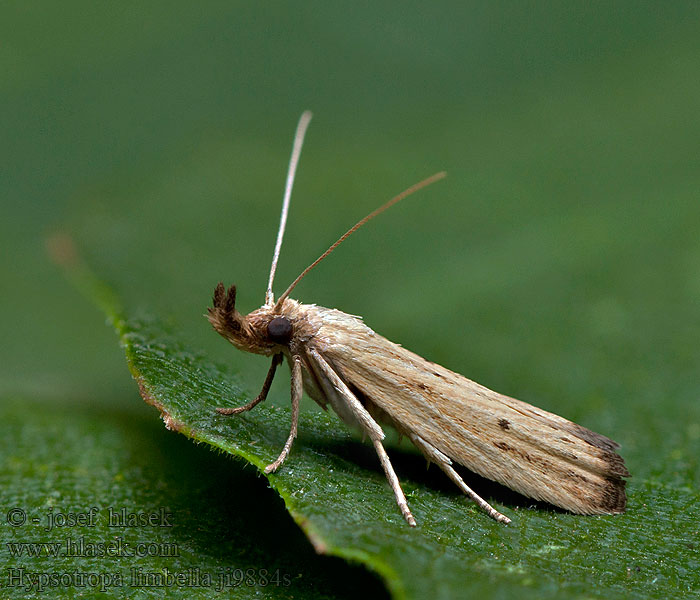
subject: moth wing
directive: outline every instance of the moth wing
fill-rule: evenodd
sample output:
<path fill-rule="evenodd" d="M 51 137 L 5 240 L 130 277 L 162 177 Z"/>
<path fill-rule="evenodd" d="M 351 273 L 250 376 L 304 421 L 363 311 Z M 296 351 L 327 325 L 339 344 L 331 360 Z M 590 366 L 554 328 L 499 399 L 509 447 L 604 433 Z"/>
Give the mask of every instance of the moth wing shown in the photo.
<path fill-rule="evenodd" d="M 503 484 L 531 498 L 545 501 L 575 513 L 588 514 L 618 513 L 624 511 L 626 501 L 624 477 L 629 476 L 622 458 L 614 451 L 619 445 L 612 440 L 547 411 L 493 391 L 439 365 L 430 362 L 375 333 L 358 318 L 333 310 L 315 307 L 318 331 L 312 343 L 367 406 L 376 419 L 393 424 L 399 431 L 415 433 L 452 459 L 480 475 Z"/>

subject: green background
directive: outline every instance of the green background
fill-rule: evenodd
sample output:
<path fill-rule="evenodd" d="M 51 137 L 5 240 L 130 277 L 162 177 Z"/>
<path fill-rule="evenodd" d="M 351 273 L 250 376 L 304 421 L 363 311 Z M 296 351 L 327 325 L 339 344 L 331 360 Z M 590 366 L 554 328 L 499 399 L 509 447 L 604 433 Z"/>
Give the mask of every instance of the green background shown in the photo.
<path fill-rule="evenodd" d="M 555 412 L 618 440 L 631 473 L 629 513 L 610 522 L 637 536 L 606 535 L 602 520 L 551 513 L 568 528 L 593 528 L 587 551 L 539 570 L 543 529 L 518 530 L 518 543 L 503 542 L 524 561 L 507 568 L 477 545 L 459 577 L 463 586 L 439 588 L 445 598 L 468 591 L 498 598 L 528 590 L 536 597 L 680 596 L 700 593 L 698 516 L 700 273 L 700 6 L 696 3 L 280 3 L 7 3 L 0 10 L 0 185 L 1 203 L 0 489 L 3 562 L 46 572 L 52 560 L 11 560 L 5 541 L 54 541 L 77 530 L 48 536 L 29 526 L 11 528 L 4 515 L 14 505 L 42 515 L 52 506 L 77 512 L 91 506 L 174 511 L 181 561 L 143 560 L 144 569 L 243 566 L 289 572 L 298 598 L 384 594 L 382 580 L 358 564 L 315 554 L 276 494 L 255 471 L 164 430 L 156 412 L 142 402 L 106 318 L 47 257 L 69 234 L 96 277 L 114 290 L 128 315 L 155 315 L 207 361 L 234 365 L 243 389 L 256 393 L 267 369 L 266 360 L 238 353 L 212 332 L 202 316 L 216 282 L 237 283 L 241 311 L 262 303 L 294 125 L 303 109 L 315 112 L 297 179 L 277 281 L 278 292 L 351 224 L 397 192 L 435 171 L 446 169 L 449 178 L 401 204 L 358 233 L 296 289 L 295 298 L 361 315 L 380 334 L 490 387 Z M 549 513 L 487 486 L 498 505 L 547 520 Z M 434 473 L 426 480 L 408 452 L 405 467 L 418 486 L 453 494 Z M 500 533 L 456 495 L 464 527 L 487 528 L 492 542 Z M 594 569 L 612 551 L 628 566 L 607 579 Z M 283 370 L 272 388 L 272 404 L 288 407 L 288 375 Z M 114 563 L 82 559 L 64 565 L 104 571 Z M 357 446 L 363 471 L 376 475 L 376 464 Z M 171 539 L 166 531 L 147 531 L 144 540 Z M 313 421 L 316 409 L 306 400 L 304 410 Z"/>

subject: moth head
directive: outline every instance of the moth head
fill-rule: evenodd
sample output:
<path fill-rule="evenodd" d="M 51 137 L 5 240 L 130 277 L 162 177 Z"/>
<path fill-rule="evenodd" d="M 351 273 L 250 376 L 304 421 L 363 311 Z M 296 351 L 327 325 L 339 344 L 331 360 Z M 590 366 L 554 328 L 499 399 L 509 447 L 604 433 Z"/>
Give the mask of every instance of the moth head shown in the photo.
<path fill-rule="evenodd" d="M 236 287 L 232 285 L 228 289 L 220 282 L 215 288 L 213 298 L 213 306 L 209 308 L 207 317 L 215 330 L 239 349 L 250 352 L 267 355 L 271 355 L 280 352 L 280 346 L 287 346 L 293 337 L 294 329 L 292 322 L 287 316 L 274 312 L 272 307 L 265 306 L 244 316 L 235 309 Z"/>

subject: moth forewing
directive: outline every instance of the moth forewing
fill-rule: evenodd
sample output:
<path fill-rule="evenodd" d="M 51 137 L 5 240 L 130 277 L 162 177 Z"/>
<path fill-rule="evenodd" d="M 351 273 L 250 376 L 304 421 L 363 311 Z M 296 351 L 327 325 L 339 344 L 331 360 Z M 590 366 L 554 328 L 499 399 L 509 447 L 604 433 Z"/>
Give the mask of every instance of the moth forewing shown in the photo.
<path fill-rule="evenodd" d="M 430 362 L 377 334 L 357 318 L 332 310 L 314 307 L 319 324 L 316 342 L 323 355 L 353 390 L 361 396 L 370 414 L 381 415 L 380 420 L 395 427 L 403 433 L 416 435 L 448 457 L 485 477 L 503 484 L 531 498 L 543 500 L 576 513 L 589 514 L 622 512 L 625 506 L 624 477 L 629 476 L 622 459 L 615 451 L 617 444 L 611 440 L 552 413 L 495 392 L 441 366 Z"/>

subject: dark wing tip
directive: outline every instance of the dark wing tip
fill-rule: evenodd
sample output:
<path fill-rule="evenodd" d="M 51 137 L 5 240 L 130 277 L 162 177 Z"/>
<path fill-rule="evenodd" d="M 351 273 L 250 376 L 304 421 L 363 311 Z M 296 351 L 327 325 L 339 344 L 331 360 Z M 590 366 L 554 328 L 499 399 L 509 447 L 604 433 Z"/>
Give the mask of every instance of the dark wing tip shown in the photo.
<path fill-rule="evenodd" d="M 618 478 L 630 476 L 623 459 L 616 451 L 620 447 L 618 443 L 607 437 L 592 431 L 572 422 L 570 431 L 585 442 L 601 451 L 601 456 L 606 460 L 608 467 L 608 471 L 604 474 Z"/>
<path fill-rule="evenodd" d="M 624 460 L 616 451 L 620 444 L 611 439 L 572 422 L 571 432 L 584 441 L 599 450 L 599 457 L 605 461 L 605 470 L 600 474 L 606 479 L 595 502 L 596 512 L 612 514 L 621 513 L 625 511 L 627 499 L 625 490 L 626 482 L 623 478 L 631 476 L 625 465 Z"/>
<path fill-rule="evenodd" d="M 622 479 L 614 477 L 609 477 L 602 493 L 600 500 L 600 509 L 606 513 L 615 514 L 625 512 L 627 499 L 625 489 L 626 481 Z"/>
<path fill-rule="evenodd" d="M 581 439 L 596 447 L 613 453 L 619 447 L 618 443 L 607 437 L 590 430 L 582 426 L 572 423 L 572 433 Z"/>

